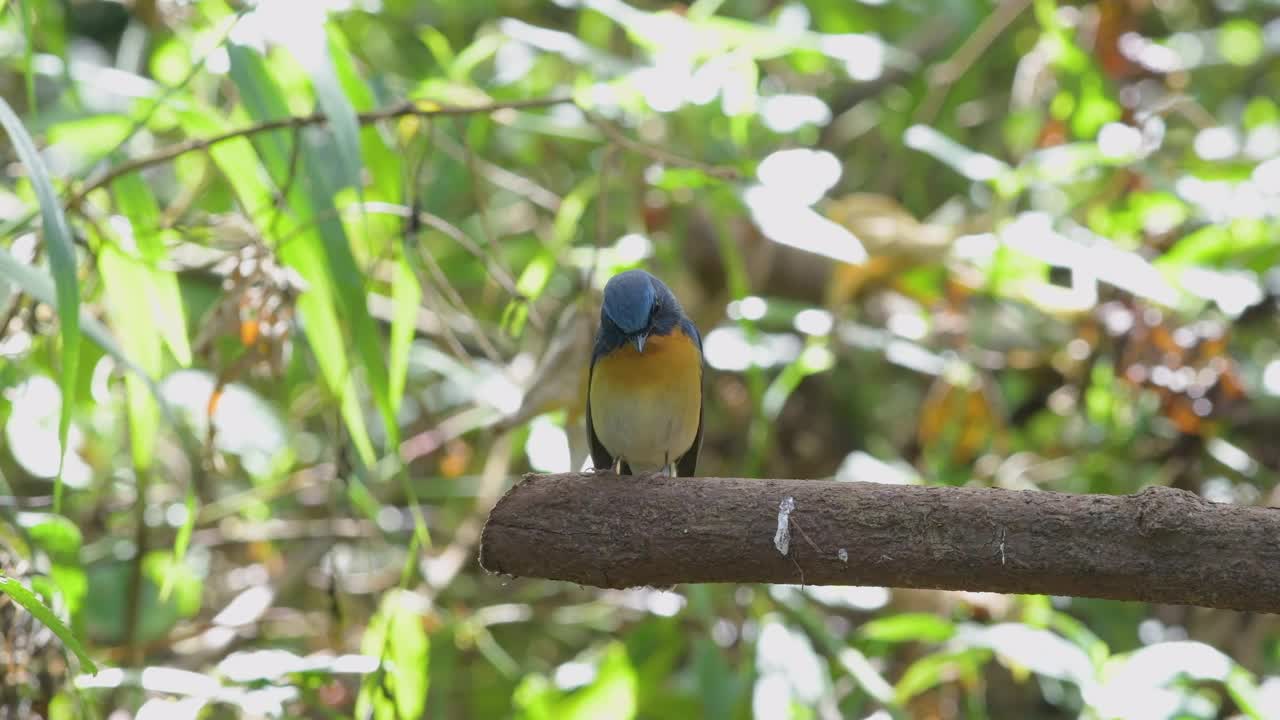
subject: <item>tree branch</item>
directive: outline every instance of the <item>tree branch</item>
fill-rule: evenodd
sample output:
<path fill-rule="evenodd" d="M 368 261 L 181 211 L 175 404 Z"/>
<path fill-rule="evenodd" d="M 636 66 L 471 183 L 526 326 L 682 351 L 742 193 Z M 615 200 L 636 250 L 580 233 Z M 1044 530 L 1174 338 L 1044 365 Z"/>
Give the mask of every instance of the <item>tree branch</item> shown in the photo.
<path fill-rule="evenodd" d="M 164 147 L 154 152 L 114 166 L 88 182 L 65 203 L 67 208 L 76 208 L 94 190 L 108 185 L 121 176 L 155 165 L 164 163 L 186 153 L 203 150 L 225 141 L 240 137 L 247 137 L 279 129 L 295 129 L 327 122 L 327 116 L 318 112 L 308 115 L 283 117 L 203 138 L 195 138 Z M 442 106 L 431 101 L 411 100 L 385 108 L 358 114 L 357 119 L 361 125 L 407 116 L 431 117 L 436 116 L 455 116 L 487 113 L 502 110 L 525 110 L 574 103 L 568 95 L 470 106 Z"/>
<path fill-rule="evenodd" d="M 1085 495 L 979 488 L 904 486 L 857 482 L 699 478 L 646 480 L 589 474 L 531 475 L 508 492 L 492 510 L 482 536 L 480 564 L 492 573 L 553 579 L 606 588 L 713 582 L 865 585 L 1096 597 L 1280 613 L 1280 509 L 1216 504 L 1184 491 L 1154 486 L 1129 496 Z"/>

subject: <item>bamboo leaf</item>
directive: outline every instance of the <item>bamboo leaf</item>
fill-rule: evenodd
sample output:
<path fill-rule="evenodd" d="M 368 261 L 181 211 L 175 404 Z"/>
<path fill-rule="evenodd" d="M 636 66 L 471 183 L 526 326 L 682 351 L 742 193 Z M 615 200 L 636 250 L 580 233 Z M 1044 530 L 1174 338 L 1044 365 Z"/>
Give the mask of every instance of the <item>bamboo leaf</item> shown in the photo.
<path fill-rule="evenodd" d="M 118 179 L 112 186 L 120 210 L 129 220 L 137 250 L 145 264 L 143 276 L 139 280 L 148 300 L 148 310 L 153 318 L 154 328 L 181 366 L 189 366 L 192 359 L 191 347 L 187 334 L 184 307 L 175 273 L 161 268 L 159 264 L 167 255 L 166 244 L 177 239 L 173 230 L 161 229 L 162 215 L 153 193 L 138 174 L 129 174 Z M 160 372 L 157 368 L 147 368 L 152 373 Z"/>
<path fill-rule="evenodd" d="M 310 77 L 320 110 L 328 121 L 328 129 L 335 139 L 334 149 L 340 170 L 340 187 L 353 187 L 360 191 L 362 163 L 360 131 L 355 108 L 342 87 L 327 42 L 322 13 L 314 12 L 304 22 L 306 27 L 292 36 L 291 49 Z"/>
<path fill-rule="evenodd" d="M 55 485 L 55 511 L 61 507 L 63 465 L 67 440 L 76 398 L 80 335 L 79 312 L 80 295 L 73 238 L 58 198 L 54 191 L 46 169 L 33 141 L 7 102 L 0 96 L 0 122 L 10 137 L 18 157 L 26 167 L 40 206 L 44 241 L 48 254 L 56 292 L 56 303 L 62 341 L 60 387 L 63 399 L 59 424 L 59 446 L 64 450 L 60 453 L 57 481 Z"/>
<path fill-rule="evenodd" d="M 7 595 L 53 632 L 67 648 L 71 650 L 90 673 L 94 674 L 98 673 L 98 668 L 80 642 L 66 625 L 29 589 L 15 579 L 0 574 L 0 592 Z"/>
<path fill-rule="evenodd" d="M 145 267 L 108 242 L 104 242 L 98 254 L 98 264 L 105 291 L 110 318 L 126 349 L 147 375 L 156 376 L 161 370 L 161 343 L 147 291 L 150 279 Z M 155 439 L 159 424 L 158 408 L 143 382 L 134 374 L 126 375 L 126 387 L 130 442 L 134 466 L 142 472 L 152 465 Z"/>
<path fill-rule="evenodd" d="M 277 249 L 282 261 L 296 271 L 308 285 L 296 302 L 303 321 L 303 330 L 326 385 L 340 400 L 341 413 L 359 457 L 366 464 L 374 463 L 375 455 L 358 401 L 329 274 L 325 270 L 325 259 L 314 229 L 304 228 L 291 211 L 274 217 L 274 193 L 263 171 L 264 164 L 272 174 L 273 166 L 287 173 L 288 153 L 272 151 L 273 145 L 266 146 L 261 162 L 249 139 L 238 138 L 217 144 L 210 151 L 211 156 L 238 196 L 241 205 L 251 210 L 254 223 L 263 231 L 274 226 L 280 237 L 290 238 Z M 183 123 L 191 134 L 209 135 L 225 132 L 228 127 L 210 111 L 184 113 Z M 289 206 L 300 212 L 306 207 L 306 199 L 291 196 Z"/>
<path fill-rule="evenodd" d="M 351 326 L 356 350 L 361 359 L 373 396 L 384 419 L 389 446 L 396 447 L 399 443 L 399 431 L 389 394 L 389 386 L 381 341 L 366 303 L 365 279 L 352 252 L 333 200 L 340 181 L 335 178 L 319 144 L 301 138 L 303 145 L 298 183 L 288 182 L 293 171 L 280 143 L 264 143 L 264 161 L 274 177 L 283 178 L 289 187 L 290 206 L 304 217 L 311 218 L 315 229 L 289 245 L 310 245 L 324 257 L 325 271 L 318 272 L 313 262 L 307 264 L 310 274 L 297 267 L 307 280 L 327 283 L 332 287 L 337 306 Z M 231 76 L 240 89 L 248 111 L 259 122 L 277 119 L 287 113 L 286 104 L 260 55 L 248 48 L 233 45 L 231 49 Z M 282 249 L 281 254 L 289 262 L 289 253 Z M 302 191 L 297 191 L 297 184 L 303 185 Z"/>
<path fill-rule="evenodd" d="M 415 332 L 417 315 L 422 296 L 422 290 L 412 269 L 405 258 L 401 256 L 396 263 L 392 287 L 393 314 L 391 322 L 388 358 L 388 391 L 393 410 L 398 412 L 404 392 L 407 376 L 409 355 Z"/>

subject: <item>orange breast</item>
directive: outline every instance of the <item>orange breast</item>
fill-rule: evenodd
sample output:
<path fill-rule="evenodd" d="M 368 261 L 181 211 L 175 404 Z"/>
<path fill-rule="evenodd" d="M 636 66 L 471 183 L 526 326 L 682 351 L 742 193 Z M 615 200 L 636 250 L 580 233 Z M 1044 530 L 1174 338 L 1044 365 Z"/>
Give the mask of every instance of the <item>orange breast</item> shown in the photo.
<path fill-rule="evenodd" d="M 595 376 L 618 381 L 628 387 L 648 386 L 672 382 L 674 375 L 686 375 L 691 372 L 701 375 L 701 357 L 693 340 L 677 327 L 670 335 L 663 336 L 653 335 L 647 339 L 642 353 L 629 343 L 597 361 L 594 372 Z"/>
<path fill-rule="evenodd" d="M 590 409 L 593 425 L 600 440 L 613 456 L 625 458 L 632 467 L 659 467 L 667 460 L 673 461 L 689 449 L 697 430 L 701 405 L 701 358 L 694 340 L 677 328 L 670 335 L 649 337 L 642 354 L 630 344 L 598 360 L 592 373 Z"/>

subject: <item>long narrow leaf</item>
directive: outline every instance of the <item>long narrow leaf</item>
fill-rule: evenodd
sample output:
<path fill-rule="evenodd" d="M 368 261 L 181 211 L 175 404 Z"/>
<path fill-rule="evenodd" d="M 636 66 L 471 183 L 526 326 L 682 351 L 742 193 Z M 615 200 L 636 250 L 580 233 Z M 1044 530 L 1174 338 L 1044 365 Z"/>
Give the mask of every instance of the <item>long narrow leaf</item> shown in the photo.
<path fill-rule="evenodd" d="M 366 304 L 365 279 L 355 259 L 333 202 L 333 196 L 339 185 L 316 144 L 303 140 L 300 167 L 294 169 L 281 141 L 261 144 L 263 159 L 271 174 L 289 187 L 290 207 L 304 218 L 314 218 L 315 233 L 308 232 L 281 250 L 282 257 L 293 265 L 300 250 L 296 246 L 318 246 L 324 258 L 325 269 L 319 274 L 314 267 L 295 267 L 308 282 L 329 286 L 340 310 L 351 325 L 355 348 L 361 359 L 374 397 L 386 425 L 388 445 L 398 446 L 398 425 L 390 402 L 385 355 L 374 323 Z M 283 95 L 268 71 L 261 55 L 249 48 L 234 45 L 230 48 L 231 74 L 251 115 L 259 122 L 277 119 L 288 111 Z M 290 182 L 297 172 L 297 182 Z"/>
<path fill-rule="evenodd" d="M 167 402 L 154 378 L 146 373 L 123 349 L 109 329 L 92 316 L 81 311 L 78 321 L 86 337 L 111 357 L 120 367 L 137 376 L 143 381 L 160 407 L 166 422 L 176 428 L 188 454 L 195 456 L 196 443 L 185 425 L 180 425 L 171 405 Z M 8 280 L 38 301 L 52 305 L 57 297 L 54 282 L 47 273 L 22 263 L 4 248 L 0 246 L 0 277 Z"/>
<path fill-rule="evenodd" d="M 15 579 L 0 574 L 0 591 L 12 599 L 48 628 L 73 652 L 88 671 L 94 675 L 98 672 L 97 667 L 83 646 L 68 627 L 29 589 Z"/>
<path fill-rule="evenodd" d="M 128 352 L 148 375 L 157 375 L 161 369 L 161 343 L 147 293 L 148 277 L 147 270 L 141 263 L 127 256 L 110 243 L 104 243 L 98 258 L 99 270 L 104 284 L 110 317 Z M 126 377 L 127 405 L 131 447 L 134 465 L 140 471 L 146 471 L 152 464 L 155 438 L 158 428 L 157 406 L 141 381 L 133 374 Z"/>
<path fill-rule="evenodd" d="M 80 341 L 79 310 L 80 297 L 73 239 L 58 197 L 54 191 L 46 169 L 33 141 L 8 103 L 0 96 L 0 122 L 10 137 L 19 158 L 26 166 L 41 209 L 43 234 L 56 289 L 56 303 L 62 339 L 61 385 L 62 401 L 59 429 L 59 444 L 60 448 L 58 476 L 55 485 L 55 511 L 60 510 L 63 466 L 67 439 L 75 403 Z"/>
<path fill-rule="evenodd" d="M 328 128 L 335 140 L 334 150 L 340 171 L 340 186 L 353 187 L 360 191 L 362 163 L 359 125 L 355 108 L 343 89 L 329 52 L 322 10 L 311 10 L 303 14 L 309 15 L 300 21 L 301 26 L 296 33 L 291 33 L 290 50 L 306 70 L 311 80 L 319 108 L 328 121 Z"/>
<path fill-rule="evenodd" d="M 34 38 L 32 18 L 29 14 L 34 14 L 33 10 L 29 9 L 29 3 L 24 0 L 17 0 L 16 11 L 23 40 L 23 70 L 24 86 L 29 113 L 34 122 L 38 112 L 35 79 L 36 71 L 34 57 Z"/>
<path fill-rule="evenodd" d="M 35 299 L 50 306 L 56 303 L 56 290 L 54 282 L 47 273 L 23 263 L 16 258 L 5 247 L 0 247 L 0 277 L 4 277 Z M 125 368 L 134 372 L 143 373 L 141 369 L 130 359 L 107 328 L 95 319 L 85 314 L 81 314 L 79 322 L 86 336 Z"/>
<path fill-rule="evenodd" d="M 138 173 L 117 178 L 112 187 L 118 207 L 130 222 L 139 254 L 146 265 L 146 275 L 141 281 L 147 297 L 155 329 L 180 365 L 187 366 L 191 363 L 192 353 L 187 333 L 184 309 L 176 274 L 159 266 L 167 254 L 166 243 L 177 240 L 177 234 L 171 230 L 161 230 L 162 215 L 154 194 Z"/>
<path fill-rule="evenodd" d="M 408 369 L 409 355 L 416 327 L 415 323 L 422 296 L 422 291 L 415 274 L 405 258 L 401 257 L 396 261 L 392 289 L 393 311 L 391 322 L 389 350 L 388 357 L 389 393 L 394 411 L 398 411 L 404 392 Z"/>
<path fill-rule="evenodd" d="M 291 238 L 279 247 L 280 258 L 306 281 L 308 289 L 299 296 L 297 303 L 307 341 L 327 386 L 340 400 L 341 413 L 360 461 L 370 466 L 375 459 L 372 443 L 357 400 L 346 347 L 338 317 L 331 280 L 325 269 L 323 251 L 313 229 L 303 227 L 291 211 L 274 216 L 274 192 L 260 170 L 265 165 L 269 174 L 286 173 L 289 160 L 287 148 L 277 145 L 264 146 L 259 165 L 259 157 L 249 139 L 239 138 L 220 143 L 210 149 L 210 155 L 235 192 L 241 205 L 251 212 L 254 223 L 263 230 L 274 227 L 281 237 Z M 213 111 L 193 110 L 183 114 L 184 129 L 196 136 L 225 132 L 227 128 Z M 306 202 L 295 192 L 290 195 L 289 208 L 294 209 Z M 236 58 L 240 50 L 235 50 L 231 55 Z"/>

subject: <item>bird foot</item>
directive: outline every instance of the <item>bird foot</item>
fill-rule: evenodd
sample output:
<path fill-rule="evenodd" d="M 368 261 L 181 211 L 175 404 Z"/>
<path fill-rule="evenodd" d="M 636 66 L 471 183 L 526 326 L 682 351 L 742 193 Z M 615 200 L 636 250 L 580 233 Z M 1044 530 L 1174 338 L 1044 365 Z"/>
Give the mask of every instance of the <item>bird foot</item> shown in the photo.
<path fill-rule="evenodd" d="M 674 469 L 667 467 L 641 472 L 636 476 L 638 480 L 645 481 L 650 481 L 659 478 L 669 479 L 675 477 Z"/>

